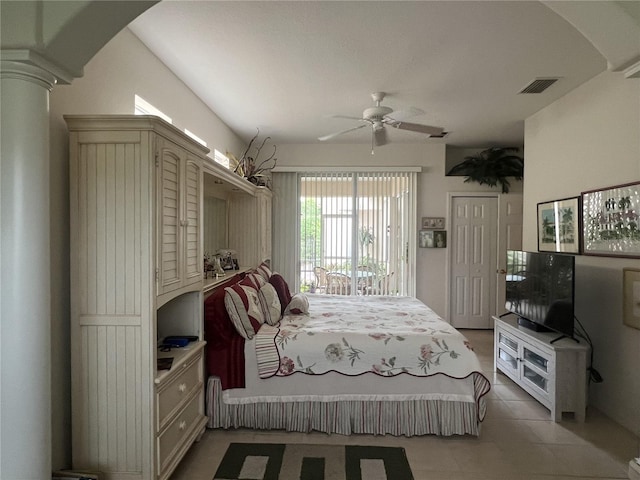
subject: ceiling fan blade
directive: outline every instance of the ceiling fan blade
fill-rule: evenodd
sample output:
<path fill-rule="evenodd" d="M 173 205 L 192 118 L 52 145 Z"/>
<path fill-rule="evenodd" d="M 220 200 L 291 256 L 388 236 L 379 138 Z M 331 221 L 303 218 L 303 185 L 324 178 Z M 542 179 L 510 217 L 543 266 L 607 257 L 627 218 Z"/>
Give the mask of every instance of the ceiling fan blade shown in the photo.
<path fill-rule="evenodd" d="M 330 118 L 336 118 L 354 120 L 361 121 L 365 120 L 364 118 L 344 115 L 331 115 Z"/>
<path fill-rule="evenodd" d="M 385 116 L 387 118 L 391 119 L 395 121 L 400 121 L 406 118 L 425 114 L 425 111 L 416 107 L 407 107 L 407 108 L 395 111 Z"/>
<path fill-rule="evenodd" d="M 373 133 L 374 137 L 374 145 L 377 146 L 382 146 L 387 144 L 388 143 L 387 138 L 387 134 L 386 130 L 383 126 L 382 128 L 374 129 Z"/>
<path fill-rule="evenodd" d="M 345 130 L 327 135 L 322 137 L 318 137 L 318 140 L 323 141 L 325 141 L 333 138 L 343 134 L 363 128 L 369 125 L 363 124 L 356 127 Z"/>
<path fill-rule="evenodd" d="M 433 137 L 443 137 L 446 133 L 443 128 L 439 127 L 425 125 L 413 123 L 405 122 L 397 122 L 393 123 L 387 123 L 391 126 L 398 129 L 410 131 L 427 134 Z"/>

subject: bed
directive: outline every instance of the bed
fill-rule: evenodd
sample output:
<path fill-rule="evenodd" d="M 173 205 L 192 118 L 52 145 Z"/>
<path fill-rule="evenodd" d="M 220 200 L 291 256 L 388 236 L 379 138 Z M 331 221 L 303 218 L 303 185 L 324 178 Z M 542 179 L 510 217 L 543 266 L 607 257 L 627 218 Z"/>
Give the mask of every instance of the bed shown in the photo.
<path fill-rule="evenodd" d="M 302 302 L 302 307 L 288 311 L 273 325 L 265 323 L 257 327 L 253 338 L 243 338 L 225 317 L 224 288 L 242 280 L 239 275 L 225 284 L 205 301 L 205 330 L 207 341 L 207 410 L 209 428 L 231 428 L 276 429 L 300 432 L 320 431 L 347 435 L 357 433 L 403 435 L 478 435 L 486 412 L 485 397 L 491 387 L 471 346 L 464 336 L 417 299 L 408 297 L 327 295 L 323 294 L 296 295 L 280 301 L 292 304 L 297 300 Z"/>

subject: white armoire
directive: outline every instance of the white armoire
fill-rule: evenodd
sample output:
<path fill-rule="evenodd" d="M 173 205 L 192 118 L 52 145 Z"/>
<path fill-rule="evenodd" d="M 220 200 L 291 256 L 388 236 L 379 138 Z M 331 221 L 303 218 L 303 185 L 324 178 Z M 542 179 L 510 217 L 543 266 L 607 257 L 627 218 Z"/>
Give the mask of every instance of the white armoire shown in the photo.
<path fill-rule="evenodd" d="M 203 286 L 202 215 L 203 164 L 208 150 L 171 125 L 154 116 L 87 116 L 65 115 L 70 134 L 71 300 L 72 452 L 74 469 L 103 472 L 107 479 L 148 480 L 167 479 L 192 443 L 203 433 L 206 422 L 204 410 L 202 291 Z M 157 342 L 168 335 L 190 335 L 198 338 L 183 348 L 160 353 Z M 157 357 L 172 357 L 171 370 L 157 370 Z"/>

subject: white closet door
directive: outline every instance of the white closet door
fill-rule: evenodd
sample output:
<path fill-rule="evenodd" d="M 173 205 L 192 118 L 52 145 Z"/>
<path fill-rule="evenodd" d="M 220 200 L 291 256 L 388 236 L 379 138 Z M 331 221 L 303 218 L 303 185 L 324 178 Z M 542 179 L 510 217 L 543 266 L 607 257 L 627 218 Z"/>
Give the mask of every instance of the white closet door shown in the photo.
<path fill-rule="evenodd" d="M 495 313 L 497 230 L 498 199 L 494 197 L 452 197 L 452 240 L 450 245 L 453 250 L 451 257 L 450 276 L 450 321 L 455 328 L 473 328 L 482 329 L 491 328 L 493 324 L 491 318 Z"/>

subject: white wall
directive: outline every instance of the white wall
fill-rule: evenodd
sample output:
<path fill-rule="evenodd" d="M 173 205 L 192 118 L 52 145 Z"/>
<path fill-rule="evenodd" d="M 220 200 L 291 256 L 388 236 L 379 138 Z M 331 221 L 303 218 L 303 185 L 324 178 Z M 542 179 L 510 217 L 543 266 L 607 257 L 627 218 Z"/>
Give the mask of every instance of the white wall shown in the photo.
<path fill-rule="evenodd" d="M 524 248 L 535 251 L 537 247 L 536 206 L 538 202 L 576 196 L 583 191 L 640 180 L 640 79 L 625 79 L 621 73 L 604 72 L 525 121 Z M 577 256 L 576 261 L 576 315 L 586 328 L 594 343 L 594 365 L 604 378 L 604 383 L 590 385 L 589 403 L 636 434 L 640 434 L 640 375 L 637 370 L 640 363 L 640 331 L 622 324 L 622 267 L 640 268 L 640 260 L 605 257 Z"/>
<path fill-rule="evenodd" d="M 52 465 L 54 470 L 70 466 L 70 421 L 69 295 L 69 227 L 68 134 L 62 114 L 132 114 L 134 110 L 134 94 L 139 95 L 171 117 L 178 128 L 187 128 L 207 142 L 210 148 L 241 154 L 245 144 L 147 49 L 129 30 L 125 29 L 107 44 L 85 67 L 85 75 L 70 85 L 55 86 L 50 98 L 51 173 L 50 178 L 51 199 L 50 210 L 51 217 L 52 325 Z M 34 272 L 37 275 L 37 266 L 33 266 Z"/>

